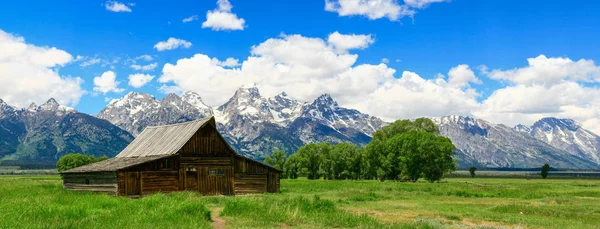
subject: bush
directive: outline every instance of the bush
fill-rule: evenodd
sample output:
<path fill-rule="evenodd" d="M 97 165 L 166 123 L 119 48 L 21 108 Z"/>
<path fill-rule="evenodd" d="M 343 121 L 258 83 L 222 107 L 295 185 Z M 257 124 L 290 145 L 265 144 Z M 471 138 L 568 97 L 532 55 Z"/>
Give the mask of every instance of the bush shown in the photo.
<path fill-rule="evenodd" d="M 471 167 L 469 170 L 469 172 L 472 177 L 473 179 L 475 175 L 475 173 L 476 169 L 477 171 L 476 167 Z"/>
<path fill-rule="evenodd" d="M 541 169 L 541 175 L 544 180 L 547 176 L 550 170 L 550 166 L 548 164 L 544 164 Z"/>
<path fill-rule="evenodd" d="M 109 159 L 108 158 L 107 156 L 98 157 L 98 158 L 92 156 L 81 154 L 66 154 L 59 159 L 56 165 L 58 169 L 59 172 L 65 171 L 74 168 L 93 163 L 105 160 Z"/>

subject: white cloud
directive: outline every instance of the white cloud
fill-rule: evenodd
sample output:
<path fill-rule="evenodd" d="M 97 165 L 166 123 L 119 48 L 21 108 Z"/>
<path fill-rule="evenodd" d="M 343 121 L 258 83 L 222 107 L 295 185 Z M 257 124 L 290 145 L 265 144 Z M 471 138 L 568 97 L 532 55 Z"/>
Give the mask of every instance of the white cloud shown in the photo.
<path fill-rule="evenodd" d="M 228 58 L 224 61 L 220 61 L 216 58 L 212 58 L 211 61 L 214 64 L 218 66 L 227 67 L 235 67 L 240 65 L 239 60 L 234 58 Z"/>
<path fill-rule="evenodd" d="M 422 78 L 414 72 L 404 71 L 399 79 L 391 79 L 375 89 L 368 97 L 367 101 L 361 101 L 362 109 L 387 120 L 393 120 L 401 118 L 434 117 L 453 114 L 460 115 L 470 115 L 473 110 L 477 109 L 479 104 L 476 100 L 476 93 L 472 90 L 464 90 L 450 86 L 442 79 L 437 79 L 427 80 Z"/>
<path fill-rule="evenodd" d="M 405 4 L 401 5 L 395 0 L 325 0 L 325 10 L 331 12 L 336 12 L 340 16 L 352 16 L 357 15 L 366 17 L 371 20 L 374 20 L 386 17 L 391 21 L 396 21 L 404 16 L 413 17 L 416 13 L 416 9 L 421 9 L 432 3 L 438 2 L 442 2 L 445 0 L 405 0 Z"/>
<path fill-rule="evenodd" d="M 350 16 L 357 15 L 364 16 L 372 20 L 379 19 L 385 17 L 392 21 L 395 21 L 405 16 L 412 16 L 416 13 L 407 7 L 399 5 L 395 0 L 325 0 L 325 11 L 337 12 L 339 16 Z"/>
<path fill-rule="evenodd" d="M 192 45 L 192 43 L 188 41 L 181 39 L 171 37 L 166 41 L 161 41 L 154 45 L 154 48 L 159 51 L 171 50 L 179 48 L 190 48 Z"/>
<path fill-rule="evenodd" d="M 107 1 L 105 4 L 105 6 L 106 10 L 114 12 L 132 12 L 131 8 L 129 7 L 125 4 L 120 2 L 114 1 Z M 128 4 L 128 5 L 132 6 L 136 5 L 133 3 Z"/>
<path fill-rule="evenodd" d="M 475 73 L 471 70 L 469 66 L 465 64 L 462 64 L 452 68 L 448 73 L 449 78 L 448 80 L 448 84 L 453 87 L 461 88 L 469 85 L 470 82 L 476 83 L 480 84 L 481 82 L 475 75 Z"/>
<path fill-rule="evenodd" d="M 129 75 L 129 85 L 135 88 L 139 88 L 145 85 L 151 81 L 154 77 L 153 75 L 145 74 L 141 74 L 137 73 L 139 74 L 133 74 Z"/>
<path fill-rule="evenodd" d="M 73 60 L 73 56 L 67 52 L 53 47 L 44 47 L 26 43 L 24 38 L 0 30 L 0 64 L 0 85 L 2 85 L 0 92 L 0 98 L 9 104 L 21 107 L 26 107 L 30 102 L 35 102 L 39 104 L 45 102 L 51 97 L 55 98 L 59 103 L 66 105 L 73 106 L 77 104 L 80 98 L 85 92 L 81 87 L 83 80 L 78 77 L 68 77 L 59 75 L 59 68 L 69 63 Z"/>
<path fill-rule="evenodd" d="M 363 49 L 374 43 L 375 41 L 370 34 L 368 35 L 362 35 L 350 34 L 346 35 L 338 33 L 337 31 L 329 35 L 328 39 L 328 43 L 332 45 L 336 48 L 338 52 L 346 52 L 351 49 Z"/>
<path fill-rule="evenodd" d="M 164 84 L 163 90 L 178 91 L 193 90 L 202 94 L 211 105 L 223 104 L 243 84 L 256 83 L 264 96 L 272 96 L 283 91 L 300 100 L 310 101 L 324 93 L 329 93 L 344 106 L 355 108 L 368 113 L 385 117 L 396 118 L 419 114 L 441 114 L 445 108 L 463 112 L 478 103 L 473 98 L 477 95 L 470 90 L 451 87 L 442 79 L 431 81 L 421 79 L 417 76 L 410 79 L 406 77 L 402 80 L 394 78 L 395 70 L 382 63 L 377 65 L 365 64 L 356 65 L 357 55 L 339 51 L 331 44 L 320 38 L 311 38 L 298 35 L 283 35 L 279 38 L 271 38 L 251 48 L 251 55 L 238 68 L 226 69 L 219 65 L 217 60 L 203 54 L 197 54 L 190 58 L 179 59 L 176 64 L 165 64 L 162 75 L 158 81 Z M 391 109 L 402 103 L 407 107 L 419 98 L 431 98 L 430 101 L 435 101 L 437 96 L 447 101 L 437 109 L 427 109 L 423 107 L 411 109 Z M 409 101 L 402 93 L 409 93 L 413 95 Z M 424 84 L 424 90 L 413 84 Z M 366 106 L 373 101 L 380 102 Z"/>
<path fill-rule="evenodd" d="M 101 62 L 102 60 L 102 59 L 95 57 L 91 58 L 84 58 L 81 64 L 80 65 L 81 67 L 85 67 L 97 64 Z M 81 56 L 76 57 L 78 58 Z"/>
<path fill-rule="evenodd" d="M 147 55 L 142 55 L 135 58 L 135 60 L 138 60 L 151 61 L 154 59 L 152 56 L 145 54 Z"/>
<path fill-rule="evenodd" d="M 450 0 L 404 0 L 405 4 L 411 7 L 418 8 L 424 8 L 428 6 L 429 4 L 434 3 L 438 3 L 448 1 Z"/>
<path fill-rule="evenodd" d="M 156 62 L 155 63 L 147 64 L 149 65 L 144 65 L 132 64 L 130 67 L 135 70 L 140 71 L 151 71 L 155 69 L 158 65 Z"/>
<path fill-rule="evenodd" d="M 382 58 L 381 61 L 381 63 L 388 64 L 390 63 L 388 62 L 390 62 L 388 58 Z"/>
<path fill-rule="evenodd" d="M 97 92 L 99 92 L 105 94 L 109 92 L 113 92 L 118 93 L 123 91 L 125 90 L 121 88 L 117 88 L 120 83 L 121 82 L 116 81 L 116 74 L 112 71 L 106 71 L 100 76 L 98 76 L 94 77 L 94 86 L 93 90 Z"/>
<path fill-rule="evenodd" d="M 509 81 L 518 84 L 532 85 L 537 84 L 551 85 L 560 83 L 566 80 L 586 82 L 600 82 L 600 67 L 595 64 L 593 60 L 588 60 L 582 59 L 575 62 L 568 58 L 548 58 L 542 54 L 537 57 L 527 59 L 529 66 L 523 68 L 519 68 L 508 70 L 494 70 L 490 72 L 486 72 L 490 78 Z"/>
<path fill-rule="evenodd" d="M 488 71 L 486 67 L 482 67 L 482 71 L 493 79 L 509 81 L 512 85 L 496 90 L 483 102 L 481 110 L 475 113 L 476 116 L 488 119 L 495 122 L 511 125 L 522 124 L 530 124 L 543 117 L 571 118 L 582 123 L 584 127 L 594 131 L 600 134 L 600 88 L 589 84 L 600 81 L 600 67 L 591 60 L 582 59 L 577 61 L 573 61 L 567 58 L 551 58 L 541 55 L 537 57 L 528 59 L 529 66 L 507 70 L 496 70 Z"/>
<path fill-rule="evenodd" d="M 198 15 L 192 15 L 192 16 L 185 18 L 181 21 L 184 23 L 186 23 L 198 20 L 198 18 L 199 20 Z"/>
<path fill-rule="evenodd" d="M 243 18 L 239 18 L 236 14 L 232 13 L 231 10 L 232 6 L 228 0 L 218 0 L 217 2 L 218 8 L 214 10 L 208 11 L 206 15 L 206 20 L 202 24 L 202 28 L 210 28 L 215 31 L 226 30 L 243 30 L 245 26 L 245 21 Z"/>

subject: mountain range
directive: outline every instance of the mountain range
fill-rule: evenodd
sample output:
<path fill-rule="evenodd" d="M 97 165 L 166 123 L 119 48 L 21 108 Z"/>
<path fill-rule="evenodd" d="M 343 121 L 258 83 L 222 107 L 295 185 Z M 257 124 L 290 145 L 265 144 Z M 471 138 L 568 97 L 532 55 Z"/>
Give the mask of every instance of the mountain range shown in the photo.
<path fill-rule="evenodd" d="M 288 153 L 293 153 L 302 145 L 313 142 L 329 142 L 334 143 L 347 142 L 363 145 L 369 142 L 373 133 L 388 123 L 376 117 L 342 107 L 329 94 L 323 94 L 311 102 L 301 102 L 291 98 L 285 92 L 272 97 L 264 97 L 254 85 L 240 87 L 227 102 L 217 107 L 208 106 L 197 93 L 189 91 L 181 94 L 169 94 L 160 100 L 146 93 L 131 92 L 119 99 L 112 101 L 94 117 L 57 104 L 53 99 L 41 106 L 32 105 L 28 108 L 18 109 L 0 101 L 0 160 L 55 160 L 62 154 L 69 152 L 83 152 L 88 154 L 114 156 L 147 126 L 172 124 L 215 115 L 219 130 L 230 144 L 240 153 L 260 159 L 276 149 L 281 149 Z M 431 119 L 439 126 L 441 135 L 449 137 L 457 147 L 457 159 L 460 168 L 473 166 L 495 168 L 533 168 L 548 163 L 557 168 L 584 169 L 600 169 L 600 137 L 570 119 L 544 118 L 530 126 L 518 125 L 513 127 L 464 116 L 446 116 Z M 66 125 L 73 122 L 79 125 Z"/>
<path fill-rule="evenodd" d="M 294 152 L 303 145 L 312 142 L 321 142 L 325 141 L 334 143 L 347 142 L 363 145 L 369 142 L 373 133 L 388 124 L 382 120 L 369 115 L 363 114 L 356 110 L 343 108 L 327 94 L 323 94 L 311 103 L 297 101 L 291 98 L 285 92 L 269 98 L 263 97 L 255 86 L 243 86 L 237 90 L 227 102 L 217 107 L 211 107 L 205 104 L 197 93 L 189 91 L 179 96 L 175 94 L 169 94 L 161 101 L 148 94 L 131 92 L 120 99 L 112 101 L 107 107 L 100 111 L 97 117 L 107 120 L 119 127 L 135 135 L 139 134 L 147 125 L 161 125 L 182 122 L 215 115 L 219 130 L 230 144 L 242 154 L 262 159 L 266 154 L 270 154 L 275 148 L 283 150 L 289 153 Z"/>
<path fill-rule="evenodd" d="M 41 163 L 55 163 L 62 155 L 75 152 L 98 156 L 113 156 L 133 140 L 133 136 L 126 131 L 105 120 L 77 112 L 72 108 L 59 105 L 55 100 L 51 99 L 39 106 L 32 104 L 27 108 L 18 109 L 7 104 L 0 99 L 0 160 L 23 161 Z"/>

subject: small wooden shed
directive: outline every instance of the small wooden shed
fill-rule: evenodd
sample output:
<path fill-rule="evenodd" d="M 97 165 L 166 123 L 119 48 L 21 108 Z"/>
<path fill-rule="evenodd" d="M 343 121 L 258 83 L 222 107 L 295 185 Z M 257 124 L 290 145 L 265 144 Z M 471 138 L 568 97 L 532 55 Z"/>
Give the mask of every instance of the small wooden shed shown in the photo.
<path fill-rule="evenodd" d="M 234 195 L 269 192 L 279 192 L 281 170 L 237 154 L 228 144 L 217 130 L 214 117 L 189 122 L 163 126 L 156 126 L 148 127 L 129 145 L 114 158 L 65 171 L 61 173 L 65 189 L 74 190 L 101 192 L 119 196 L 138 196 L 161 192 L 170 192 L 187 190 L 199 192 L 204 195 Z"/>

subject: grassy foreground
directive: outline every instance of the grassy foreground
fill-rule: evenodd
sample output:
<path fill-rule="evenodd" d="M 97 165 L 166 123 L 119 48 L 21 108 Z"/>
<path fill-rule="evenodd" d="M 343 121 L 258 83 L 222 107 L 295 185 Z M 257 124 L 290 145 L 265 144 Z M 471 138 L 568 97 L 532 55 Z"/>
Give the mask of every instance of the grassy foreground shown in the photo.
<path fill-rule="evenodd" d="M 88 193 L 64 191 L 59 176 L 0 176 L 0 228 L 210 228 L 214 226 L 228 228 L 402 228 L 600 228 L 600 180 L 540 180 L 485 178 L 450 178 L 441 183 L 411 183 L 364 181 L 332 181 L 282 180 L 281 194 L 272 194 L 230 197 L 205 197 L 189 192 L 153 195 L 139 199 L 132 199 Z M 216 220 L 223 224 L 213 224 Z"/>

